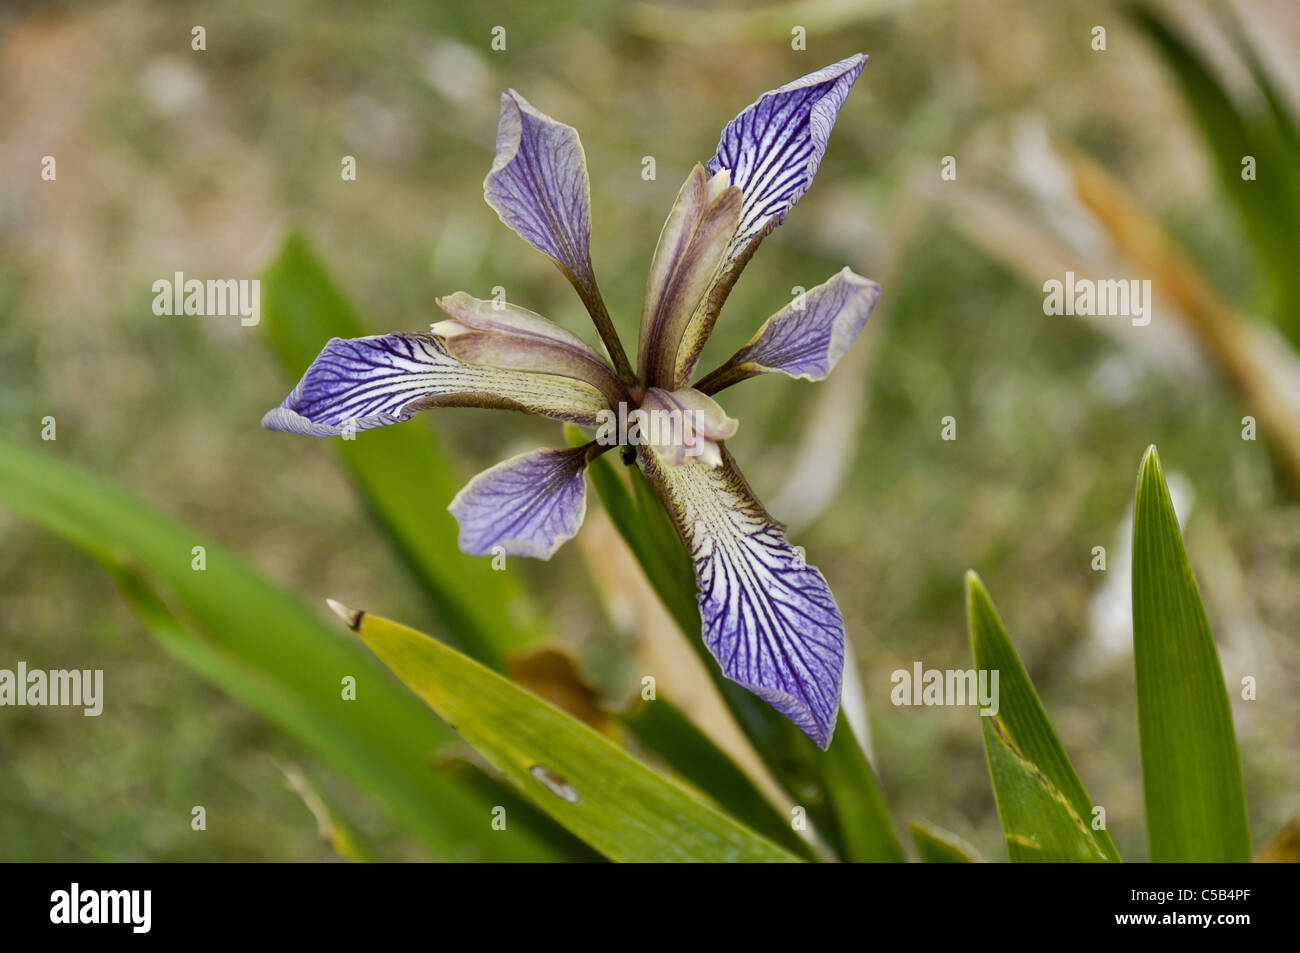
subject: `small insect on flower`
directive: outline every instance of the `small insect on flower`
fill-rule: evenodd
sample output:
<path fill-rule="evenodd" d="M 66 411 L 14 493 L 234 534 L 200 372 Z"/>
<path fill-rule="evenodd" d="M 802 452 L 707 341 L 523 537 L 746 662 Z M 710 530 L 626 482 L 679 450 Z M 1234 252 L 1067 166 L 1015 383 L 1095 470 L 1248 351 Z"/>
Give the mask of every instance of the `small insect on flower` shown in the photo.
<path fill-rule="evenodd" d="M 502 94 L 495 158 L 484 185 L 486 200 L 507 226 L 551 258 L 573 285 L 593 319 L 610 360 L 576 335 L 513 303 L 479 301 L 460 291 L 437 301 L 448 317 L 424 331 L 330 340 L 289 396 L 262 421 L 270 429 L 314 435 L 337 435 L 405 421 L 418 411 L 439 406 L 495 407 L 524 411 L 595 429 L 595 440 L 577 449 L 545 449 L 516 456 L 478 475 L 450 502 L 464 552 L 484 555 L 499 545 L 506 553 L 547 559 L 579 530 L 586 508 L 585 472 L 591 459 L 616 446 L 642 469 L 671 515 L 694 563 L 704 640 L 726 676 L 772 704 L 823 749 L 829 745 L 838 714 L 844 655 L 844 622 L 822 574 L 805 561 L 751 491 L 724 444 L 738 429 L 713 396 L 746 378 L 772 372 L 813 380 L 825 379 L 858 335 L 878 301 L 880 287 L 846 268 L 777 313 L 724 365 L 688 384 L 726 298 L 757 246 L 810 188 L 839 110 L 867 61 L 860 53 L 766 93 L 725 126 L 715 155 L 689 173 L 666 220 L 650 267 L 634 372 L 598 290 L 590 254 L 590 195 L 585 156 L 575 130 L 538 111 L 513 89 Z"/>

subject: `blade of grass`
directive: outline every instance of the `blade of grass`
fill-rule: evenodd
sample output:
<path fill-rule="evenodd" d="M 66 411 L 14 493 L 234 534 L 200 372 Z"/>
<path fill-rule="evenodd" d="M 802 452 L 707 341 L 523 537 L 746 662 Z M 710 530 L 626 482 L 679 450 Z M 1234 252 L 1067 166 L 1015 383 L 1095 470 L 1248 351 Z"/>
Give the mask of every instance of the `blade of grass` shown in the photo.
<path fill-rule="evenodd" d="M 1137 482 L 1133 535 L 1132 604 L 1139 736 L 1150 855 L 1153 862 L 1185 861 L 1242 862 L 1250 860 L 1250 839 L 1241 770 L 1224 678 L 1208 621 L 1154 446 L 1144 455 Z"/>
<path fill-rule="evenodd" d="M 983 584 L 973 571 L 966 576 L 968 622 L 976 671 L 998 674 L 996 716 L 979 715 L 988 763 L 1011 860 L 1121 860 L 1108 832 L 1091 828 L 1094 805 L 1067 756 L 1026 671 Z"/>
<path fill-rule="evenodd" d="M 129 601 L 164 646 L 240 702 L 258 711 L 322 756 L 383 804 L 400 826 L 436 856 L 444 859 L 563 860 L 536 833 L 521 827 L 506 838 L 488 828 L 489 804 L 432 771 L 431 762 L 452 737 L 360 647 L 343 639 L 316 614 L 203 534 L 135 501 L 90 474 L 54 459 L 48 451 L 34 451 L 0 438 L 0 503 L 63 537 L 99 560 L 112 572 Z M 340 686 L 345 675 L 357 679 L 356 700 L 343 700 Z M 192 569 L 192 548 L 205 547 L 206 569 Z"/>
<path fill-rule="evenodd" d="M 425 591 L 449 637 L 486 664 L 503 671 L 505 656 L 534 642 L 542 632 L 522 594 L 508 573 L 493 572 L 489 560 L 465 555 L 458 550 L 456 522 L 446 508 L 464 481 L 424 420 L 359 433 L 354 440 L 332 439 L 373 516 L 389 537 Z M 370 334 L 303 237 L 292 234 L 263 277 L 267 339 L 288 374 L 295 382 L 331 337 L 355 337 Z"/>
<path fill-rule="evenodd" d="M 841 709 L 831 745 L 822 757 L 824 783 L 834 824 L 834 835 L 843 860 L 858 862 L 901 862 L 906 859 L 892 822 L 880 783 L 852 729 L 846 716 Z"/>
<path fill-rule="evenodd" d="M 452 756 L 439 763 L 439 770 L 467 790 L 475 792 L 487 803 L 505 810 L 508 828 L 521 825 L 527 829 L 537 831 L 557 854 L 575 862 L 606 863 L 605 858 L 552 819 L 530 800 L 514 788 L 501 780 L 489 766 L 477 760 L 471 761 L 464 757 Z M 469 748 L 465 747 L 464 755 L 471 755 Z"/>
<path fill-rule="evenodd" d="M 526 796 L 567 829 L 613 861 L 795 861 L 799 859 L 637 761 L 633 756 L 573 717 L 435 639 L 385 618 L 336 606 L 341 617 L 400 679 Z"/>

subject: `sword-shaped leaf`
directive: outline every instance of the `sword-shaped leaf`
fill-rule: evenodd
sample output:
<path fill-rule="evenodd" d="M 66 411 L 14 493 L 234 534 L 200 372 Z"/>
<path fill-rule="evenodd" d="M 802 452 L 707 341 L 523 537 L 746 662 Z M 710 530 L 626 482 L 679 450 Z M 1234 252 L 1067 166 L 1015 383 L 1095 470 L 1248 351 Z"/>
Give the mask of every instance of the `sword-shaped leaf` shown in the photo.
<path fill-rule="evenodd" d="M 638 862 L 689 861 L 785 862 L 799 859 L 648 767 L 588 726 L 466 656 L 428 636 L 390 620 L 335 605 L 336 611 L 394 673 L 526 796 L 569 831 L 612 860 Z"/>
<path fill-rule="evenodd" d="M 989 770 L 1011 861 L 1117 861 L 1121 859 L 1106 831 L 1093 829 L 1094 804 L 1069 760 L 994 607 L 978 575 L 967 573 L 968 621 L 976 670 L 998 675 L 995 715 L 979 714 Z"/>
<path fill-rule="evenodd" d="M 1151 861 L 1249 861 L 1251 852 L 1243 783 L 1230 709 L 1221 666 L 1154 446 L 1143 459 L 1137 483 L 1133 537 L 1132 602 L 1139 735 L 1150 854 Z"/>
<path fill-rule="evenodd" d="M 790 818 L 782 815 L 744 771 L 727 753 L 705 734 L 676 706 L 661 696 L 652 700 L 639 701 L 618 719 L 642 746 L 664 760 L 676 774 L 710 797 L 731 815 L 782 846 L 808 860 L 819 859 L 809 844 L 795 831 Z"/>

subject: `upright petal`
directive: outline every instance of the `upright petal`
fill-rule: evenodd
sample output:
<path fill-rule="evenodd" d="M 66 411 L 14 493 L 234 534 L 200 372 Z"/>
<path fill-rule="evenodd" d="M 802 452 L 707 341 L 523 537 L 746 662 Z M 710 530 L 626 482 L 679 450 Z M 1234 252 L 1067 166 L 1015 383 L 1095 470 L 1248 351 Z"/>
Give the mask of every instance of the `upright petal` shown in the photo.
<path fill-rule="evenodd" d="M 505 224 L 538 249 L 550 256 L 574 283 L 594 290 L 595 282 L 590 256 L 590 194 L 585 155 L 576 130 L 540 112 L 511 88 L 502 93 L 494 163 L 484 182 L 485 198 Z"/>
<path fill-rule="evenodd" d="M 712 172 L 729 169 L 732 183 L 743 191 L 743 206 L 740 221 L 719 276 L 690 321 L 680 346 L 674 388 L 688 379 L 729 292 L 764 236 L 778 225 L 810 187 L 820 165 L 839 110 L 866 63 L 866 55 L 857 54 L 765 94 L 724 127 L 717 151 L 706 166 Z"/>
<path fill-rule="evenodd" d="M 448 353 L 442 339 L 427 333 L 398 332 L 394 334 L 330 340 L 280 407 L 267 412 L 262 422 L 268 429 L 322 436 L 355 432 L 404 421 L 418 411 L 437 406 L 493 407 L 518 410 L 594 427 L 600 411 L 608 407 L 608 399 L 593 385 L 568 377 L 464 364 Z"/>
<path fill-rule="evenodd" d="M 777 372 L 809 380 L 821 380 L 830 374 L 864 327 L 880 296 L 880 286 L 846 268 L 826 282 L 808 291 L 771 317 L 751 340 L 725 363 L 694 386 L 705 393 L 712 394 L 739 381 L 764 373 Z"/>
<path fill-rule="evenodd" d="M 460 524 L 459 547 L 468 554 L 485 555 L 499 545 L 506 554 L 549 559 L 562 544 L 576 534 L 586 513 L 585 477 L 591 445 L 574 449 L 542 450 L 521 454 L 480 473 L 457 494 L 448 508 Z"/>
<path fill-rule="evenodd" d="M 726 170 L 709 178 L 702 166 L 696 165 L 686 180 L 663 227 L 653 260 L 645 294 L 640 332 L 638 361 L 641 380 L 649 385 L 673 389 L 677 351 L 686 326 L 717 277 L 738 224 L 742 206 L 741 191 L 730 184 Z"/>
<path fill-rule="evenodd" d="M 868 60 L 864 54 L 857 54 L 764 94 L 724 128 L 717 151 L 707 165 L 710 172 L 729 169 L 733 183 L 744 191 L 744 209 L 735 240 L 735 248 L 739 251 L 779 223 L 810 187 L 824 155 L 826 146 L 839 110 Z"/>
<path fill-rule="evenodd" d="M 464 362 L 507 369 L 548 373 L 584 381 L 601 390 L 612 405 L 627 399 L 626 389 L 603 357 L 580 338 L 534 312 L 503 302 L 478 300 L 461 291 L 436 301 L 450 319 L 432 325 L 432 332 L 443 339 L 448 353 Z"/>
<path fill-rule="evenodd" d="M 590 255 L 590 189 L 585 156 L 576 130 L 540 112 L 511 88 L 502 93 L 495 157 L 484 183 L 485 199 L 509 227 L 535 247 L 551 257 L 574 286 L 592 318 L 620 377 L 629 382 L 634 374 L 599 292 Z"/>
<path fill-rule="evenodd" d="M 824 750 L 829 746 L 838 713 L 844 658 L 844 623 L 824 578 L 787 540 L 783 529 L 756 500 L 726 449 L 720 466 L 712 468 L 693 460 L 681 466 L 667 466 L 648 448 L 640 449 L 638 459 L 673 518 L 694 563 L 704 640 L 726 677 L 756 693 L 793 722 Z"/>

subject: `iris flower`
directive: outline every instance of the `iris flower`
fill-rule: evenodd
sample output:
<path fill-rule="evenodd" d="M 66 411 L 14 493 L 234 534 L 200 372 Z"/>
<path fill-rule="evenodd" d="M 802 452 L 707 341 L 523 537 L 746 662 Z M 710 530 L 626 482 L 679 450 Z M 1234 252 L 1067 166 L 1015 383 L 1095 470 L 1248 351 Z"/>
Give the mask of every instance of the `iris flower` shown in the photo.
<path fill-rule="evenodd" d="M 585 471 L 593 458 L 619 444 L 628 463 L 635 459 L 670 514 L 694 564 L 704 641 L 725 674 L 778 709 L 823 749 L 829 745 L 838 714 L 844 655 L 844 622 L 823 574 L 803 559 L 751 490 L 724 444 L 738 429 L 713 396 L 743 380 L 770 372 L 817 381 L 827 376 L 863 328 L 879 297 L 879 286 L 846 268 L 775 313 L 739 351 L 717 369 L 688 384 L 728 293 L 759 245 L 807 191 L 821 163 L 836 116 L 868 58 L 860 53 L 766 93 L 725 126 L 714 157 L 690 171 L 663 226 L 646 287 L 634 372 L 598 290 L 590 253 L 590 195 L 585 156 L 576 131 L 539 111 L 512 89 L 502 94 L 494 162 L 484 184 L 486 201 L 512 230 L 551 258 L 574 287 L 593 319 L 609 359 L 577 335 L 511 302 L 477 300 L 460 291 L 436 302 L 447 317 L 424 331 L 330 340 L 289 396 L 262 421 L 270 429 L 313 435 L 340 435 L 405 421 L 418 411 L 441 406 L 493 407 L 523 411 L 598 430 L 596 439 L 581 448 L 539 449 L 502 462 L 473 478 L 448 506 L 459 523 L 459 545 L 469 554 L 503 553 L 547 559 L 578 531 L 586 510 Z M 610 419 L 637 415 L 686 421 L 676 428 L 615 428 Z"/>

